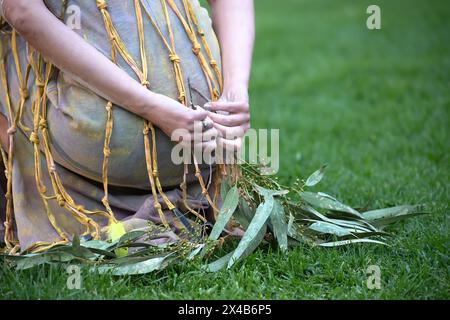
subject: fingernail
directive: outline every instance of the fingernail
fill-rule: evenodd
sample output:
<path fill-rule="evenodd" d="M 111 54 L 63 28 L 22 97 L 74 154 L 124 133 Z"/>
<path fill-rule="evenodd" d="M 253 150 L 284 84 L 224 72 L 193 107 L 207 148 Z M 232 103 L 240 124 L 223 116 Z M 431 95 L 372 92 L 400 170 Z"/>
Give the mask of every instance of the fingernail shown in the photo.
<path fill-rule="evenodd" d="M 204 109 L 208 111 L 211 111 L 211 105 L 209 102 L 204 104 Z"/>

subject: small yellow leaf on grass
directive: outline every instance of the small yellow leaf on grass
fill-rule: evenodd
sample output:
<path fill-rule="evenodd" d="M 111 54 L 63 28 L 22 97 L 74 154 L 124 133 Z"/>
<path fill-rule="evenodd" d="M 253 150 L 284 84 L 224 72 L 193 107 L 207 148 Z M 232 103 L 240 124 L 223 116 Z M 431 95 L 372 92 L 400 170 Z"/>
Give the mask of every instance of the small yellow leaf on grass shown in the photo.
<path fill-rule="evenodd" d="M 123 224 L 119 222 L 115 223 L 113 223 L 109 226 L 108 231 L 109 237 L 111 241 L 113 241 L 117 240 L 121 237 L 126 233 L 126 231 Z M 123 257 L 128 255 L 128 249 L 126 248 L 120 248 L 115 250 L 115 254 L 119 257 Z"/>

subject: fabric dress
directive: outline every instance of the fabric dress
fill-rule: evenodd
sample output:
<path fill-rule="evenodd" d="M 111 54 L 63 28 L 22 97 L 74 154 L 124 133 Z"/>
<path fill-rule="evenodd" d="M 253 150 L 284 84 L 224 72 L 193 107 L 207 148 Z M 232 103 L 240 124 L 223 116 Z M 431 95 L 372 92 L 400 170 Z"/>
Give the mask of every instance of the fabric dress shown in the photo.
<path fill-rule="evenodd" d="M 75 234 L 91 237 L 104 237 L 99 231 L 113 221 L 146 221 L 157 224 L 162 223 L 155 200 L 156 198 L 172 231 L 161 235 L 161 241 L 172 239 L 184 226 L 168 206 L 168 200 L 190 219 L 192 210 L 204 217 L 211 206 L 204 191 L 206 185 L 211 192 L 213 166 L 199 164 L 200 177 L 194 165 L 176 165 L 170 160 L 174 142 L 160 130 L 119 106 L 112 104 L 85 86 L 83 82 L 51 65 L 4 22 L 0 35 L 1 46 L 0 57 L 0 111 L 9 121 L 9 138 L 13 141 L 12 160 L 8 150 L 4 150 L 3 157 L 6 163 L 6 178 L 10 178 L 10 190 L 3 184 L 0 205 L 1 234 L 9 229 L 10 247 L 20 243 L 20 250 L 38 250 L 70 239 Z M 220 51 L 207 11 L 195 0 L 118 0 L 100 1 L 72 0 L 66 1 L 50 0 L 45 2 L 50 11 L 69 26 L 77 25 L 73 20 L 79 17 L 79 28 L 72 29 L 132 77 L 151 90 L 189 104 L 188 79 L 192 87 L 192 101 L 200 106 L 208 100 L 217 99 L 221 88 Z M 149 173 L 154 181 L 157 175 L 161 187 L 153 193 Z M 186 199 L 181 189 L 186 186 Z"/>

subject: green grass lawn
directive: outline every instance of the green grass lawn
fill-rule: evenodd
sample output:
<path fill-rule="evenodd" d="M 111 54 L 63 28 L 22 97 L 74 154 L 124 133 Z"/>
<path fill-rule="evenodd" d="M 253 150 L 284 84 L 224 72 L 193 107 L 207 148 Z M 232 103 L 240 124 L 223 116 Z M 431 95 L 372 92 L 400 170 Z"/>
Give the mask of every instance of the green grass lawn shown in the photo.
<path fill-rule="evenodd" d="M 176 266 L 155 274 L 130 278 L 116 278 L 106 275 L 96 275 L 83 271 L 82 290 L 67 290 L 66 285 L 67 275 L 63 267 L 49 266 L 18 272 L 0 268 L 0 299 L 51 299 L 55 298 L 86 299 L 262 299 L 411 299 L 449 298 L 450 286 L 449 251 L 449 192 L 447 186 L 449 180 L 450 44 L 450 7 L 447 0 L 387 0 L 383 1 L 349 0 L 256 0 L 257 18 L 257 39 L 251 93 L 252 123 L 255 128 L 280 128 L 281 180 L 287 183 L 308 175 L 324 163 L 330 165 L 325 179 L 316 189 L 335 195 L 352 206 L 384 207 L 393 205 L 423 203 L 432 214 L 397 224 L 388 229 L 397 235 L 388 241 L 391 246 L 360 244 L 334 249 L 299 247 L 285 255 L 267 248 L 258 251 L 232 269 L 206 275 L 196 263 Z M 369 31 L 366 27 L 366 9 L 369 4 L 379 4 L 382 11 L 382 30 Z M 382 289 L 368 290 L 366 270 L 369 265 L 378 265 L 381 269 Z"/>

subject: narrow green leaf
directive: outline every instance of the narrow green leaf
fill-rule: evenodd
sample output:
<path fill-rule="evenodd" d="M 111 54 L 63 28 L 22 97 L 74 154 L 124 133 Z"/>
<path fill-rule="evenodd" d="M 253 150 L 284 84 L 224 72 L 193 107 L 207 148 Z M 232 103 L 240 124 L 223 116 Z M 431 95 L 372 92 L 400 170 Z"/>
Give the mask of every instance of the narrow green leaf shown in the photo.
<path fill-rule="evenodd" d="M 116 244 L 117 243 L 106 242 L 108 241 L 96 240 L 91 240 L 87 241 L 81 242 L 81 245 L 86 248 L 91 249 L 91 248 L 103 250 L 106 250 L 110 248 Z"/>
<path fill-rule="evenodd" d="M 320 219 L 320 220 L 338 225 L 344 227 L 352 227 L 361 231 L 370 232 L 370 230 L 377 231 L 373 226 L 369 225 L 367 227 L 367 222 L 360 221 L 354 220 L 349 220 L 337 219 L 329 218 L 321 213 L 310 206 L 306 204 L 305 204 L 301 206 L 301 210 L 316 219 Z"/>
<path fill-rule="evenodd" d="M 312 206 L 335 211 L 348 213 L 358 218 L 362 218 L 361 214 L 352 208 L 348 206 L 343 204 L 334 198 L 326 194 L 322 193 L 302 192 L 301 194 L 301 198 Z"/>
<path fill-rule="evenodd" d="M 303 243 L 307 240 L 305 239 L 305 235 L 300 232 L 299 229 L 298 223 L 295 222 L 295 218 L 290 212 L 289 214 L 289 218 L 287 226 L 288 242 L 290 241 L 291 243 L 295 241 L 299 243 Z"/>
<path fill-rule="evenodd" d="M 64 246 L 56 248 L 50 252 L 65 252 L 74 255 L 74 256 L 79 258 L 88 260 L 89 259 L 93 259 L 97 257 L 93 252 L 87 248 L 81 246 L 79 237 L 76 233 L 73 237 L 71 246 Z"/>
<path fill-rule="evenodd" d="M 227 179 L 223 179 L 221 183 L 221 187 L 220 192 L 222 200 L 224 200 L 230 189 L 231 188 L 228 182 L 228 181 L 225 180 Z"/>
<path fill-rule="evenodd" d="M 426 214 L 425 212 L 421 212 L 421 206 L 402 205 L 404 206 L 399 206 L 383 209 L 373 210 L 365 212 L 362 214 L 365 219 L 370 220 L 371 224 L 377 227 L 382 227 L 395 222 L 399 221 L 403 219 L 408 218 L 419 215 Z"/>
<path fill-rule="evenodd" d="M 16 270 L 23 270 L 47 263 L 54 262 L 68 262 L 77 258 L 69 252 L 47 252 L 27 257 L 16 262 Z"/>
<path fill-rule="evenodd" d="M 131 242 L 145 235 L 146 233 L 146 231 L 140 230 L 135 230 L 126 233 L 120 237 L 117 243 L 117 246 L 121 246 L 123 244 L 127 242 Z"/>
<path fill-rule="evenodd" d="M 233 252 L 231 252 L 226 255 L 208 264 L 205 269 L 209 272 L 216 272 L 224 268 L 228 263 L 230 259 L 233 254 Z"/>
<path fill-rule="evenodd" d="M 319 246 L 326 247 L 333 247 L 346 245 L 356 243 L 372 243 L 386 245 L 385 243 L 377 240 L 367 239 L 352 239 L 350 240 L 344 240 L 332 242 L 322 243 L 318 244 Z"/>
<path fill-rule="evenodd" d="M 72 242 L 72 247 L 74 250 L 78 250 L 76 249 L 80 248 L 80 239 L 78 235 L 79 234 L 75 234 L 73 237 Z"/>
<path fill-rule="evenodd" d="M 50 257 L 48 255 L 44 254 L 39 254 L 34 256 L 33 256 L 22 259 L 17 261 L 16 264 L 16 269 L 19 270 L 23 270 L 31 268 L 35 266 L 44 264 L 50 261 Z"/>
<path fill-rule="evenodd" d="M 285 220 L 285 214 L 284 209 L 281 203 L 277 199 L 275 201 L 272 214 L 270 215 L 270 219 L 273 230 L 274 235 L 277 241 L 279 246 L 282 251 L 286 251 L 288 247 L 288 237 L 287 235 L 288 227 Z"/>
<path fill-rule="evenodd" d="M 239 199 L 239 194 L 237 186 L 233 186 L 229 191 L 226 196 L 216 222 L 214 225 L 209 237 L 209 240 L 217 240 L 228 222 L 235 211 L 238 205 Z"/>
<path fill-rule="evenodd" d="M 308 178 L 305 183 L 305 186 L 310 187 L 314 186 L 319 183 L 322 179 L 325 173 L 326 165 L 323 165 L 320 169 L 316 171 L 309 177 Z"/>
<path fill-rule="evenodd" d="M 325 234 L 332 234 L 341 237 L 349 235 L 351 235 L 358 230 L 354 229 L 349 229 L 327 222 L 321 221 L 317 221 L 310 225 L 308 228 L 314 231 Z"/>
<path fill-rule="evenodd" d="M 259 194 L 265 198 L 267 198 L 275 196 L 279 196 L 288 194 L 289 191 L 287 190 L 275 190 L 267 189 L 256 184 L 253 184 L 253 185 L 255 189 Z"/>
<path fill-rule="evenodd" d="M 244 198 L 240 198 L 239 203 L 238 209 L 236 211 L 233 216 L 241 226 L 245 229 L 247 229 L 252 219 L 253 219 L 254 213 Z"/>
<path fill-rule="evenodd" d="M 137 263 L 120 265 L 104 265 L 97 268 L 97 271 L 102 274 L 105 273 L 110 273 L 117 276 L 129 275 L 146 274 L 164 268 L 166 264 L 164 263 L 166 259 L 169 255 L 161 257 L 151 258 Z"/>
<path fill-rule="evenodd" d="M 242 257 L 251 254 L 262 241 L 266 230 L 266 223 L 273 210 L 274 205 L 275 201 L 273 197 L 268 197 L 265 202 L 260 204 L 257 209 L 254 217 L 237 247 L 229 261 L 227 267 L 229 268 L 233 265 Z"/>
<path fill-rule="evenodd" d="M 194 259 L 195 256 L 201 252 L 201 251 L 205 246 L 205 244 L 199 244 L 196 248 L 191 251 L 187 257 L 187 260 L 190 260 Z"/>
<path fill-rule="evenodd" d="M 86 248 L 89 250 L 93 253 L 97 255 L 104 256 L 110 258 L 115 258 L 118 256 L 113 252 L 101 249 L 95 248 Z"/>

